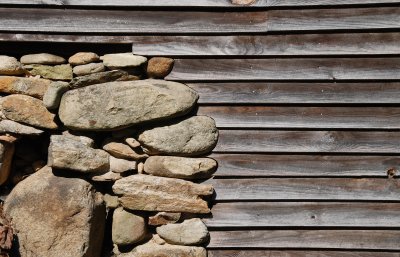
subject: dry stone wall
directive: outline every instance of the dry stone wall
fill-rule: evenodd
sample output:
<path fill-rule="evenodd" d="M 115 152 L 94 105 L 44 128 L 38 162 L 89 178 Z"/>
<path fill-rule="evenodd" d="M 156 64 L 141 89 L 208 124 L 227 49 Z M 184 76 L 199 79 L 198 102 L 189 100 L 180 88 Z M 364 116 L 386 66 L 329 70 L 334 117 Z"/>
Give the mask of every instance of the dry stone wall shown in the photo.
<path fill-rule="evenodd" d="M 203 156 L 214 148 L 218 139 L 218 131 L 212 118 L 204 116 L 192 116 L 199 94 L 184 84 L 162 80 L 173 68 L 174 59 L 154 57 L 150 59 L 128 53 L 107 54 L 102 56 L 88 52 L 81 52 L 67 58 L 46 53 L 24 55 L 19 60 L 9 56 L 0 56 L 0 191 L 1 195 L 0 214 L 0 256 L 45 257 L 89 257 L 112 256 L 139 257 L 207 257 L 206 246 L 209 239 L 208 229 L 199 217 L 210 212 L 210 200 L 214 192 L 213 186 L 197 182 L 212 177 L 217 167 L 217 161 Z"/>

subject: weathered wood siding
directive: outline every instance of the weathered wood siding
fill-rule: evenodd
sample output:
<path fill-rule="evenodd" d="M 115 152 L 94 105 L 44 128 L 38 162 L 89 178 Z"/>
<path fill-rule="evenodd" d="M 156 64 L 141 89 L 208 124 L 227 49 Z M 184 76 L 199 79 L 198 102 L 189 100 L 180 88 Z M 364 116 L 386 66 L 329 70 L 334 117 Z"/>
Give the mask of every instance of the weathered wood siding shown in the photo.
<path fill-rule="evenodd" d="M 68 54 L 82 48 L 97 49 L 99 53 L 132 50 L 136 54 L 148 56 L 170 56 L 176 59 L 175 67 L 167 79 L 186 83 L 201 94 L 197 113 L 214 117 L 220 130 L 220 141 L 211 156 L 220 162 L 214 178 L 205 182 L 214 184 L 217 193 L 214 200 L 213 215 L 204 219 L 211 231 L 209 257 L 261 257 L 266 256 L 295 257 L 357 257 L 400 257 L 400 181 L 387 175 L 400 168 L 400 1 L 358 0 L 335 1 L 329 0 L 308 1 L 298 0 L 259 0 L 248 6 L 232 5 L 229 0 L 166 1 L 162 0 L 118 1 L 101 0 L 35 1 L 0 0 L 0 44 L 2 52 L 20 54 L 26 51 L 47 51 Z"/>

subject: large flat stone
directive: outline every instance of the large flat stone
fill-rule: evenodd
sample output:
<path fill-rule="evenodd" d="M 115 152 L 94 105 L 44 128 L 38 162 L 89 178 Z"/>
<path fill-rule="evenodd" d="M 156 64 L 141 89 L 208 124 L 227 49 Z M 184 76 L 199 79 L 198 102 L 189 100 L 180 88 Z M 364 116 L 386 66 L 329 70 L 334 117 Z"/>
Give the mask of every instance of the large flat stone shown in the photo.
<path fill-rule="evenodd" d="M 38 129 L 25 125 L 19 123 L 11 120 L 1 120 L 0 123 L 0 133 L 10 133 L 22 135 L 39 135 L 43 133 L 45 131 Z"/>
<path fill-rule="evenodd" d="M 23 67 L 30 71 L 29 72 L 29 73 L 34 76 L 40 76 L 47 79 L 56 80 L 62 80 L 67 81 L 72 80 L 73 76 L 73 73 L 72 68 L 69 64 L 65 64 L 53 66 L 37 64 L 30 64 L 32 65 L 27 65 Z"/>
<path fill-rule="evenodd" d="M 119 53 L 115 54 L 107 54 L 99 58 L 103 61 L 104 65 L 110 69 L 129 68 L 139 67 L 140 66 L 147 62 L 147 58 L 142 56 L 134 55 L 131 53 Z"/>
<path fill-rule="evenodd" d="M 43 97 L 49 86 L 51 82 L 50 80 L 30 77 L 32 78 L 19 77 L 7 76 L 0 76 L 0 92 L 10 94 L 22 94 L 31 96 L 39 99 L 43 99 Z"/>
<path fill-rule="evenodd" d="M 100 256 L 104 231 L 105 217 L 105 209 L 100 198 L 89 183 L 82 179 L 76 178 L 67 178 L 55 176 L 49 167 L 45 167 L 17 184 L 6 200 L 4 208 L 6 214 L 11 218 L 17 232 L 18 243 L 17 250 L 20 257 L 46 256 L 51 257 L 71 256 L 78 257 L 96 257 Z"/>
<path fill-rule="evenodd" d="M 53 65 L 62 64 L 66 62 L 66 60 L 62 57 L 56 55 L 45 53 L 40 53 L 38 54 L 30 54 L 22 56 L 20 60 L 22 64 L 40 64 Z"/>
<path fill-rule="evenodd" d="M 144 149 L 144 151 L 150 155 L 166 155 L 189 156 L 196 156 L 210 152 L 216 145 L 218 138 L 218 131 L 216 127 L 215 122 L 212 118 L 205 116 L 194 116 L 167 126 L 157 127 L 140 133 L 138 139 Z"/>
<path fill-rule="evenodd" d="M 133 125 L 138 125 L 145 122 L 168 119 L 183 115 L 190 111 L 198 98 L 197 93 L 185 85 L 180 83 L 157 80 L 143 80 L 138 81 L 112 82 L 94 85 L 69 91 L 63 95 L 60 106 L 59 113 L 60 118 L 64 125 L 70 128 L 78 130 L 113 130 Z"/>
<path fill-rule="evenodd" d="M 213 187 L 210 185 L 206 185 L 196 184 L 191 182 L 178 179 L 158 177 L 138 174 L 129 176 L 116 181 L 113 187 L 114 194 L 121 195 L 119 200 L 123 207 L 133 210 L 158 211 L 177 212 L 202 213 L 209 213 L 210 211 L 207 202 L 200 197 L 212 195 L 213 191 Z"/>

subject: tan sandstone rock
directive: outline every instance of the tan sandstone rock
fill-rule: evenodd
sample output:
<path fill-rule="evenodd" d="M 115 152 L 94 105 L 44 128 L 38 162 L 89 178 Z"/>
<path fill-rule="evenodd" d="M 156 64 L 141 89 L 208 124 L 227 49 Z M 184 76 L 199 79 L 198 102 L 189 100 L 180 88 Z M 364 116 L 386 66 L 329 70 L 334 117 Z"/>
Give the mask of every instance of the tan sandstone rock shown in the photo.
<path fill-rule="evenodd" d="M 50 80 L 31 77 L 29 78 L 22 77 L 4 76 L 0 76 L 0 92 L 10 94 L 22 94 L 31 96 L 39 99 L 43 99 L 43 97 L 49 86 L 51 82 Z"/>
<path fill-rule="evenodd" d="M 112 240 L 114 244 L 121 245 L 130 245 L 141 241 L 147 237 L 148 233 L 146 223 L 143 217 L 127 211 L 120 207 L 115 210 L 113 214 L 112 231 Z"/>
<path fill-rule="evenodd" d="M 82 76 L 94 73 L 102 72 L 106 69 L 105 68 L 104 64 L 100 63 L 90 63 L 88 64 L 87 64 L 76 66 L 73 69 L 73 73 L 77 76 Z"/>
<path fill-rule="evenodd" d="M 122 173 L 131 170 L 136 170 L 136 161 L 132 161 L 123 159 L 116 158 L 110 155 L 110 170 L 113 172 L 118 173 Z"/>
<path fill-rule="evenodd" d="M 146 158 L 149 156 L 147 154 L 143 154 L 139 153 L 127 145 L 119 142 L 114 141 L 111 139 L 107 139 L 103 144 L 103 149 L 109 153 L 113 156 L 117 158 L 136 160 L 140 160 L 141 159 Z"/>
<path fill-rule="evenodd" d="M 104 65 L 110 69 L 129 68 L 138 67 L 147 62 L 147 58 L 142 56 L 134 55 L 131 53 L 119 53 L 115 54 L 107 54 L 99 58 L 103 61 Z"/>
<path fill-rule="evenodd" d="M 99 61 L 100 59 L 98 55 L 92 52 L 78 52 L 70 57 L 68 60 L 68 62 L 72 65 L 84 65 L 90 63 Z"/>
<path fill-rule="evenodd" d="M 178 222 L 181 217 L 181 213 L 175 212 L 158 212 L 158 213 L 152 216 L 150 216 L 148 221 L 149 225 L 157 226 L 162 225 Z"/>
<path fill-rule="evenodd" d="M 3 55 L 0 55 L 0 75 L 22 75 L 26 72 L 19 61 L 16 58 Z"/>
<path fill-rule="evenodd" d="M 40 53 L 38 54 L 30 54 L 22 56 L 20 60 L 22 64 L 38 64 L 53 65 L 62 64 L 66 62 L 66 60 L 62 57 L 56 55 L 45 53 Z"/>

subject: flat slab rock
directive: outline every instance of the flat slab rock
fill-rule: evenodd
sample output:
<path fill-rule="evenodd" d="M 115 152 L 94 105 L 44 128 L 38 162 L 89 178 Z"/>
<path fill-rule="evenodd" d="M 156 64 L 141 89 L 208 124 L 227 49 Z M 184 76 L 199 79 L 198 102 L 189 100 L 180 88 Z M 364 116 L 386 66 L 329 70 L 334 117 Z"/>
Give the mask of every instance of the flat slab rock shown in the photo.
<path fill-rule="evenodd" d="M 5 201 L 4 209 L 6 214 L 12 218 L 12 222 L 18 232 L 19 256 L 23 257 L 42 256 L 63 256 L 86 257 L 96 257 L 100 256 L 104 231 L 105 215 L 105 209 L 91 185 L 83 179 L 58 177 L 53 174 L 51 168 L 45 167 L 17 184 Z"/>
<path fill-rule="evenodd" d="M 43 133 L 45 131 L 38 129 L 25 125 L 19 123 L 11 120 L 1 120 L 0 123 L 0 133 L 11 133 L 21 135 L 39 135 Z"/>
<path fill-rule="evenodd" d="M 207 242 L 209 238 L 209 233 L 207 228 L 205 224 L 198 218 L 193 218 L 178 224 L 168 224 L 161 226 L 156 229 L 158 235 L 162 238 L 168 243 L 178 245 L 200 245 Z"/>
<path fill-rule="evenodd" d="M 210 152 L 216 145 L 218 138 L 218 131 L 215 122 L 212 118 L 205 116 L 195 116 L 173 124 L 161 127 L 157 127 L 140 133 L 138 139 L 144 149 L 145 153 L 152 155 L 166 155 L 189 156 L 196 156 Z"/>
<path fill-rule="evenodd" d="M 40 64 L 53 65 L 62 64 L 66 62 L 66 60 L 62 57 L 56 55 L 45 53 L 40 53 L 38 54 L 30 54 L 22 56 L 20 60 L 22 64 Z"/>
<path fill-rule="evenodd" d="M 72 80 L 73 76 L 73 73 L 72 68 L 69 64 L 65 64 L 53 66 L 38 64 L 30 64 L 23 67 L 28 70 L 29 70 L 29 73 L 34 76 L 38 76 L 42 77 L 46 79 L 57 80 L 63 80 L 67 81 Z"/>
<path fill-rule="evenodd" d="M 147 62 L 147 58 L 142 56 L 134 55 L 131 53 L 118 53 L 114 54 L 107 54 L 99 58 L 103 61 L 104 65 L 110 69 L 128 68 L 141 66 L 143 64 Z"/>
<path fill-rule="evenodd" d="M 93 85 L 69 91 L 64 94 L 62 98 L 59 110 L 59 116 L 64 125 L 71 129 L 82 130 L 113 130 L 133 125 L 141 124 L 144 122 L 168 119 L 183 115 L 190 111 L 198 99 L 197 93 L 185 85 L 180 83 L 158 80 L 142 80 L 138 81 L 112 82 Z"/>
<path fill-rule="evenodd" d="M 191 182 L 178 179 L 158 177 L 147 175 L 138 174 L 129 176 L 116 181 L 112 188 L 113 188 L 114 193 L 121 196 L 119 200 L 123 207 L 132 210 L 157 211 L 176 212 L 201 213 L 209 213 L 210 211 L 207 202 L 199 196 L 208 196 L 213 194 L 213 187 L 210 185 L 206 185 L 196 184 Z"/>
<path fill-rule="evenodd" d="M 0 76 L 0 92 L 10 94 L 22 94 L 31 96 L 39 99 L 43 99 L 43 97 L 47 90 L 51 82 L 50 80 L 31 77 L 29 78 L 22 77 L 6 76 Z"/>

